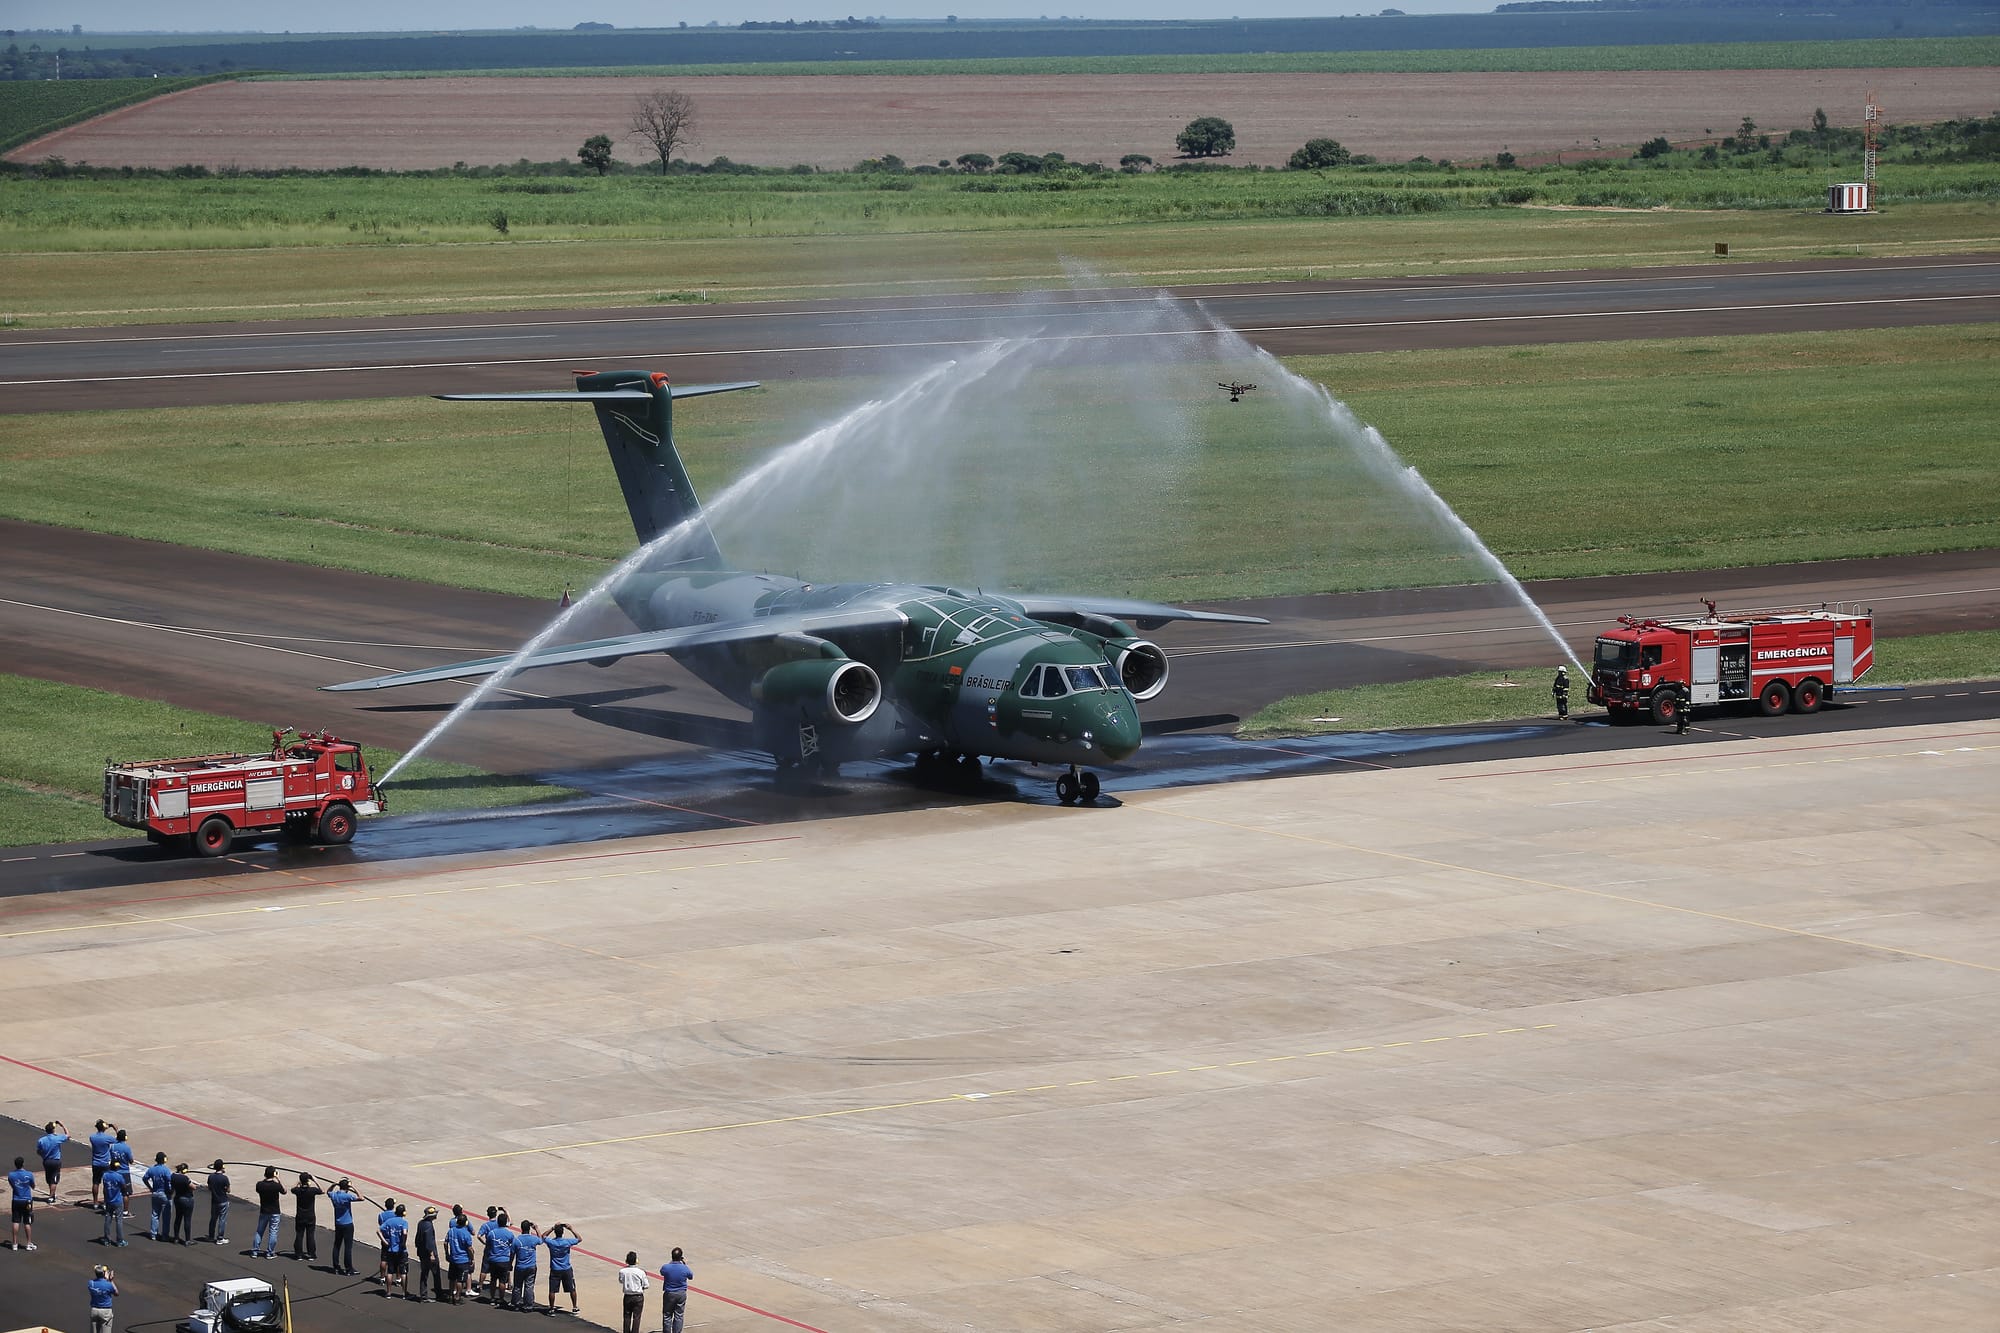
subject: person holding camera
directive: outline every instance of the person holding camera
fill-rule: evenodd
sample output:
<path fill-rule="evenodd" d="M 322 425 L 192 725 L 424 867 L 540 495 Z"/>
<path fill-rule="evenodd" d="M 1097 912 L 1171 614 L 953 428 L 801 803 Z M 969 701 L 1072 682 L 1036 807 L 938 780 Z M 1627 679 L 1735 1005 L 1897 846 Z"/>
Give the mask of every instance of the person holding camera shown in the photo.
<path fill-rule="evenodd" d="M 94 1267 L 93 1276 L 87 1284 L 90 1302 L 91 1333 L 110 1333 L 114 1317 L 113 1302 L 118 1293 L 112 1271 L 108 1266 L 99 1264 Z"/>

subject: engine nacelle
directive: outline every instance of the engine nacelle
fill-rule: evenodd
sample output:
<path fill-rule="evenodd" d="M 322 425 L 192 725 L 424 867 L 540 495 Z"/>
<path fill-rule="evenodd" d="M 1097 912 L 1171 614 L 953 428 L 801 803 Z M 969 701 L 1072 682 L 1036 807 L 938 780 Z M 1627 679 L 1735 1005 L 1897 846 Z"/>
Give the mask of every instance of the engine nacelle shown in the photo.
<path fill-rule="evenodd" d="M 1169 671 L 1168 660 L 1163 650 L 1152 642 L 1134 638 L 1106 639 L 1105 648 L 1107 659 L 1115 669 L 1124 688 L 1137 700 L 1149 700 L 1160 694 L 1167 683 Z"/>
<path fill-rule="evenodd" d="M 782 663 L 764 674 L 751 689 L 754 701 L 762 707 L 802 707 L 818 720 L 856 726 L 871 717 L 880 705 L 883 689 L 878 674 L 864 662 L 848 658 L 821 659 Z"/>

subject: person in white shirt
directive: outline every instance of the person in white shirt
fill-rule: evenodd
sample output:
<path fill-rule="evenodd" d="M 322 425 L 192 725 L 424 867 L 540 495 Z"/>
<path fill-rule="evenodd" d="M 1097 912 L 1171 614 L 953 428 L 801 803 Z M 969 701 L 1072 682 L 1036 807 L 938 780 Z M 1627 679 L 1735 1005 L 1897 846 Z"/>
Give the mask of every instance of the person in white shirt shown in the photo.
<path fill-rule="evenodd" d="M 628 1252 L 625 1258 L 627 1264 L 617 1274 L 623 1295 L 623 1333 L 640 1333 L 649 1278 L 647 1272 L 639 1266 L 636 1252 Z"/>

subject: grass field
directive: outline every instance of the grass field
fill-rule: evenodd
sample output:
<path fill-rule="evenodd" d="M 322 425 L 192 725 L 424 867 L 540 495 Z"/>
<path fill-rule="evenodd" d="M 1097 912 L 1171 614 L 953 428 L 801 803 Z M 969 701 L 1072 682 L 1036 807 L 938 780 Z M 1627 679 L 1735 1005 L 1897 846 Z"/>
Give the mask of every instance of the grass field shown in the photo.
<path fill-rule="evenodd" d="M 1354 50 L 1163 55 L 1010 57 L 990 58 L 748 62 L 740 63 L 471 70 L 427 70 L 341 75 L 298 74 L 261 76 L 282 79 L 505 76 L 575 77 L 649 75 L 680 78 L 756 75 L 800 76 L 1281 73 L 1587 71 L 1969 67 L 2000 63 L 2000 37 L 1942 37 L 1865 40 L 1727 42 L 1622 46 L 1529 47 L 1429 50 Z"/>
<path fill-rule="evenodd" d="M 1248 719 L 1237 729 L 1240 736 L 1259 738 L 1475 724 L 1553 717 L 1553 705 L 1545 679 L 1521 680 L 1492 672 L 1327 691 L 1279 700 Z M 2000 631 L 1980 631 L 1885 639 L 1877 645 L 1877 668 L 1862 682 L 1868 686 L 1907 685 L 2000 678 Z M 1572 716 L 1602 716 L 1601 708 L 1572 706 Z M 1703 709 L 1694 715 L 1697 725 L 1718 715 Z M 1581 683 L 1573 695 L 1573 703 L 1581 705 Z"/>
<path fill-rule="evenodd" d="M 192 245 L 168 250 L 27 251 L 7 254 L 0 322 L 34 327 L 648 304 L 671 292 L 750 300 L 1066 286 L 1072 262 L 1140 283 L 1191 283 L 1486 271 L 1520 271 L 1811 258 L 1820 255 L 1937 254 L 2000 248 L 2000 202 L 1914 205 L 1862 218 L 1779 212 L 1569 211 L 1517 208 L 1397 217 L 1182 223 L 897 235 L 440 243 L 207 250 Z M 1710 259 L 1717 241 L 1730 243 L 1731 259 Z"/>
<path fill-rule="evenodd" d="M 2000 327 L 1965 327 L 1480 349 L 1299 359 L 1293 368 L 1328 385 L 1425 475 L 1519 576 L 1533 579 L 2000 546 L 1992 429 Z M 816 481 L 723 528 L 736 558 L 828 576 L 899 572 L 842 566 L 883 535 L 929 531 L 933 545 L 896 549 L 917 575 L 1071 587 L 1086 573 L 1102 591 L 1195 599 L 1454 580 L 1443 546 L 1401 508 L 1356 503 L 1358 478 L 1331 434 L 1253 399 L 1247 410 L 1200 391 L 1215 375 L 1173 365 L 1047 372 L 1025 393 L 1004 384 L 925 430 L 927 473 L 937 473 L 952 522 L 914 523 L 892 506 L 926 500 L 906 486 L 850 488 Z M 608 461 L 589 417 L 516 404 L 455 405 L 417 399 L 20 416 L 0 446 L 0 512 L 12 517 L 543 598 L 592 580 L 632 539 Z M 821 380 L 702 400 L 679 412 L 680 440 L 699 488 L 711 498 L 760 458 L 884 385 Z M 1062 441 L 1031 468 L 1007 467 L 1018 441 Z M 1005 529 L 988 551 L 951 526 L 962 518 L 970 531 Z M 1166 471 L 1154 438 L 1187 438 Z M 892 455 L 859 453 L 879 474 L 896 475 Z M 814 529 L 848 532 L 844 547 Z M 1121 487 L 1092 485 L 1109 471 Z"/>
<path fill-rule="evenodd" d="M 1080 172 L 1003 176 L 856 173 L 532 178 L 445 176 L 242 175 L 204 178 L 33 176 L 11 181 L 0 199 L 0 252 L 26 253 L 493 244 L 488 264 L 525 246 L 546 242 L 787 238 L 895 233 L 992 232 L 1303 219 L 1334 229 L 1362 219 L 1544 207 L 1816 212 L 1824 207 L 1829 165 L 1802 152 L 1795 163 L 1702 166 L 1685 154 L 1663 166 L 1622 163 L 1512 169 L 1367 166 L 1311 171 Z M 1920 203 L 2000 203 L 2000 182 L 1991 163 L 1899 164 L 1881 186 L 1883 207 L 1901 210 Z"/>
<path fill-rule="evenodd" d="M 102 818 L 103 759 L 131 760 L 230 752 L 262 752 L 269 744 L 269 726 L 99 691 L 14 675 L 0 675 L 0 847 L 141 835 Z M 570 797 L 571 792 L 518 779 L 500 779 L 465 766 L 418 758 L 398 778 L 388 797 L 396 813 L 511 805 Z M 365 752 L 372 772 L 379 775 L 396 759 L 397 753 L 368 747 Z"/>

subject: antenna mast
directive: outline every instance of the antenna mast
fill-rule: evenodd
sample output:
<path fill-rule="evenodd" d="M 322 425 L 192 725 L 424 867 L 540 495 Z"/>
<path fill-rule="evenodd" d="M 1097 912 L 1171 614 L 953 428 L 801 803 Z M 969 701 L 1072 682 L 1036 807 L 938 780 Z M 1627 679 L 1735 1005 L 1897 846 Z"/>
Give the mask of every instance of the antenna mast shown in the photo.
<path fill-rule="evenodd" d="M 1863 124 L 1864 140 L 1864 207 L 1872 211 L 1875 207 L 1877 158 L 1883 114 L 1875 92 L 1871 90 L 1867 95 Z"/>

